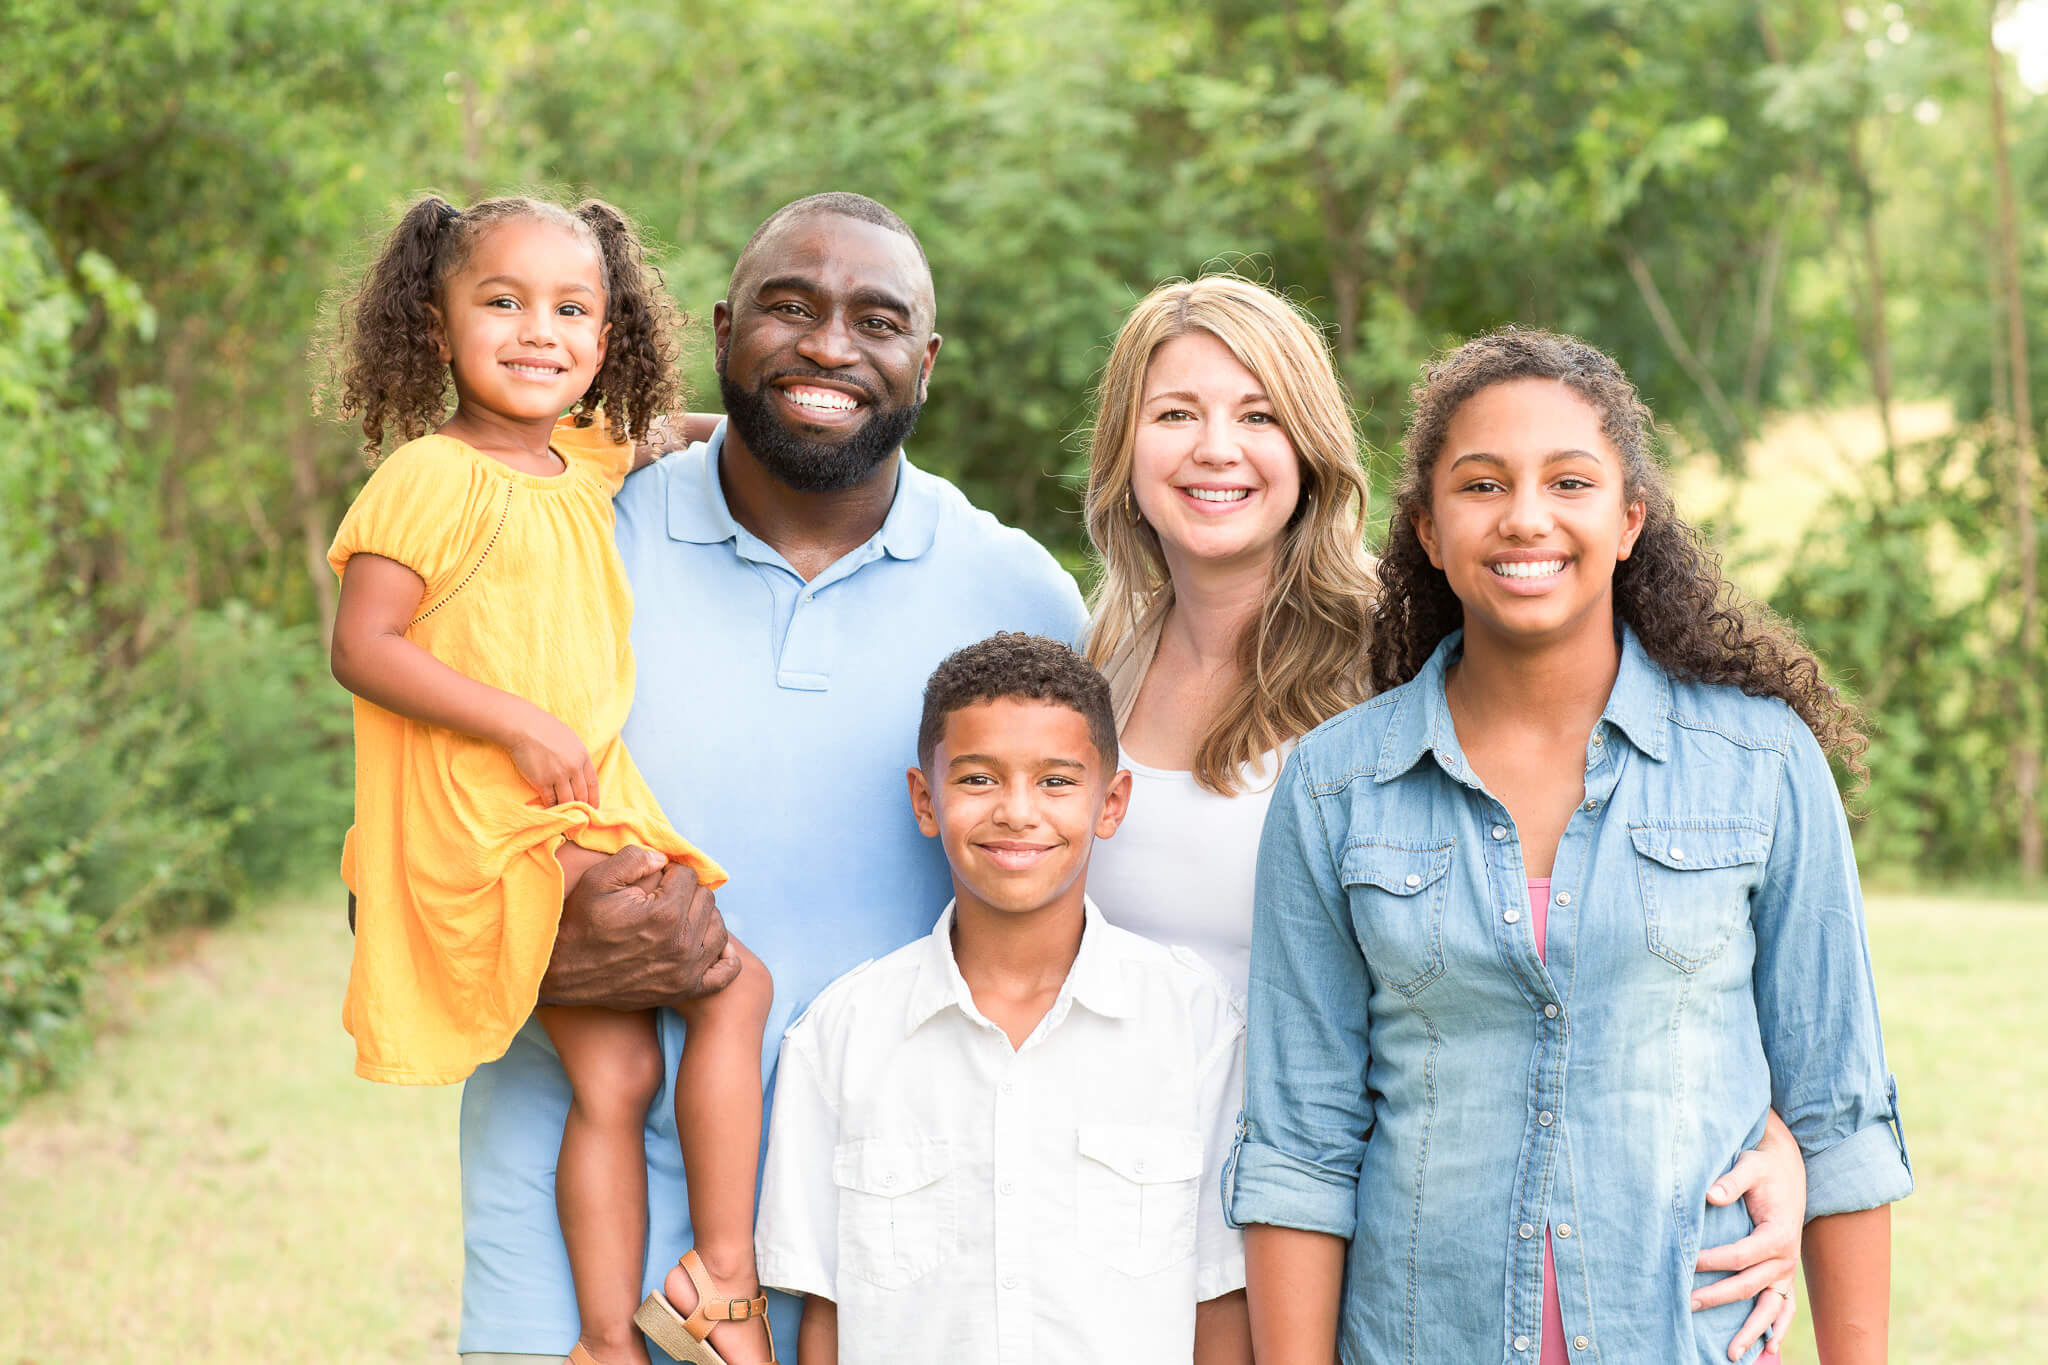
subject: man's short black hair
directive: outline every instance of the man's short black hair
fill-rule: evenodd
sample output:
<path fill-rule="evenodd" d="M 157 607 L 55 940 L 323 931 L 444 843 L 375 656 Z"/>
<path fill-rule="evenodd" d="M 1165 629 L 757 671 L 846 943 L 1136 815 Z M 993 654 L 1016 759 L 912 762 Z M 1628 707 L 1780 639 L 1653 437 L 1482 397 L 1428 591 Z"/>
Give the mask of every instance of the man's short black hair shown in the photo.
<path fill-rule="evenodd" d="M 1118 750 L 1109 686 L 1101 673 L 1068 646 L 1052 639 L 1019 632 L 1001 632 L 954 652 L 941 663 L 927 681 L 918 738 L 919 765 L 929 770 L 948 715 L 971 705 L 1005 699 L 1040 701 L 1070 708 L 1084 717 L 1107 772 L 1115 772 Z"/>
<path fill-rule="evenodd" d="M 779 224 L 794 218 L 826 214 L 845 217 L 885 228 L 909 238 L 928 272 L 929 264 L 917 235 L 902 218 L 880 202 L 860 194 L 843 191 L 831 191 L 812 195 L 790 202 L 769 215 L 752 234 L 736 259 L 732 278 L 739 278 L 741 267 L 749 258 L 759 242 Z"/>

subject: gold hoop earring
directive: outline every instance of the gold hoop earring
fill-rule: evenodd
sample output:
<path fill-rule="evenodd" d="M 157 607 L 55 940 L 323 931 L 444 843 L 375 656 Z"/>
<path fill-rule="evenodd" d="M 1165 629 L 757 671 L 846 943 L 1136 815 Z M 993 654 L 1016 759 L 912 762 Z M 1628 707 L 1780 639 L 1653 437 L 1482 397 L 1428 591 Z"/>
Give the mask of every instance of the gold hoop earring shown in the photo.
<path fill-rule="evenodd" d="M 1139 524 L 1141 520 L 1140 515 L 1135 507 L 1130 488 L 1127 484 L 1123 497 L 1123 506 L 1126 519 L 1130 525 L 1135 526 Z"/>

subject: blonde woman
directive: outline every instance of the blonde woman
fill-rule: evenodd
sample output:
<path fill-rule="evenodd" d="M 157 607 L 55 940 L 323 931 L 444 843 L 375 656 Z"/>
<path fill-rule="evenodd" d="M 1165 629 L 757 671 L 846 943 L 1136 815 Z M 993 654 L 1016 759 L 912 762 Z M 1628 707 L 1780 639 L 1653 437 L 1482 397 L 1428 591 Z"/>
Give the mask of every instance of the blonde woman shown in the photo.
<path fill-rule="evenodd" d="M 1136 306 L 1116 339 L 1099 385 L 1084 515 L 1100 563 L 1087 656 L 1108 676 L 1132 798 L 1120 832 L 1093 850 L 1089 890 L 1108 920 L 1144 935 L 1195 949 L 1243 996 L 1248 980 L 1254 871 L 1260 833 L 1280 766 L 1301 735 L 1368 696 L 1374 566 L 1362 543 L 1367 491 L 1350 412 L 1321 329 L 1281 295 L 1238 276 L 1216 275 L 1159 286 Z M 1721 1204 L 1744 1196 L 1759 1230 L 1739 1242 L 1701 1253 L 1701 1270 L 1740 1271 L 1700 1292 L 1695 1308 L 1733 1301 L 1790 1281 L 1804 1202 L 1804 1172 L 1797 1146 L 1774 1113 L 1764 1142 L 1719 1183 Z M 1731 1359 L 1767 1329 L 1790 1325 L 1791 1299 L 1770 1295 L 1738 1334 Z M 1245 1313 L 1241 1294 L 1202 1304 L 1211 1313 Z"/>

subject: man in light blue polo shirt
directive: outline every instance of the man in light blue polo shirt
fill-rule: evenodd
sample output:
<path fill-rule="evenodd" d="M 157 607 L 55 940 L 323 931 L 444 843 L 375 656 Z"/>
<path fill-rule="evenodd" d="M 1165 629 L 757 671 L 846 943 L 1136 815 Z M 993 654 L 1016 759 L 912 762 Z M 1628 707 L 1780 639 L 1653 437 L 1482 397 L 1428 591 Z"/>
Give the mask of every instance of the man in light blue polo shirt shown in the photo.
<path fill-rule="evenodd" d="M 825 195 L 795 202 L 769 218 L 743 252 L 714 317 L 717 370 L 729 418 L 708 441 L 635 474 L 617 500 L 617 540 L 636 599 L 637 693 L 624 738 L 671 821 L 731 871 L 715 907 L 774 975 L 776 1002 L 764 1040 L 763 1079 L 771 1083 L 777 1045 L 788 1020 L 837 974 L 928 933 L 950 892 L 944 856 L 914 825 L 901 776 L 912 763 L 923 682 L 944 655 L 1001 629 L 1075 639 L 1085 619 L 1075 583 L 1040 546 L 973 507 L 947 482 L 901 457 L 940 345 L 929 272 L 914 234 L 887 208 L 854 195 Z M 461 1137 L 466 1261 L 460 1346 L 468 1365 L 560 1359 L 578 1338 L 578 1317 L 554 1208 L 553 1171 L 570 1091 L 543 1032 L 530 1022 L 503 1059 L 480 1069 L 464 1088 Z M 720 936 L 703 937 L 704 892 L 680 942 L 644 949 L 582 932 L 589 922 L 637 916 L 645 893 L 619 888 L 644 866 L 629 852 L 583 880 L 596 890 L 571 902 L 547 990 L 566 1002 L 643 1006 L 631 983 L 658 965 L 701 976 Z M 691 1240 L 671 1096 L 666 1086 L 647 1119 L 650 1225 L 645 1287 L 655 1289 Z M 795 1359 L 795 1301 L 776 1294 L 770 1311 L 783 1361 Z M 671 1079 L 680 1044 L 681 1018 L 661 1012 Z"/>

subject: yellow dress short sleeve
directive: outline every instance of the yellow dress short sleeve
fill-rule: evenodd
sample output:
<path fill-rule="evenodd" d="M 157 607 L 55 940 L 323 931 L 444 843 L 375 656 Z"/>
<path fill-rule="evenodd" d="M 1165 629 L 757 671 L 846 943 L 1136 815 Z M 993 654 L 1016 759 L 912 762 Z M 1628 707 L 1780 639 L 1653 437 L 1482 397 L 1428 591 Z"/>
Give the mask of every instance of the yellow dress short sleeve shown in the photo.
<path fill-rule="evenodd" d="M 490 513 L 502 502 L 505 485 L 475 464 L 472 451 L 447 437 L 431 436 L 402 445 L 379 464 L 341 522 L 327 556 L 331 567 L 340 575 L 353 554 L 369 553 L 407 565 L 427 583 L 428 604 L 446 592 L 481 548 L 479 538 L 491 525 Z"/>

